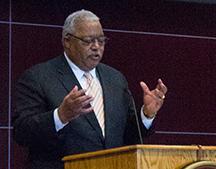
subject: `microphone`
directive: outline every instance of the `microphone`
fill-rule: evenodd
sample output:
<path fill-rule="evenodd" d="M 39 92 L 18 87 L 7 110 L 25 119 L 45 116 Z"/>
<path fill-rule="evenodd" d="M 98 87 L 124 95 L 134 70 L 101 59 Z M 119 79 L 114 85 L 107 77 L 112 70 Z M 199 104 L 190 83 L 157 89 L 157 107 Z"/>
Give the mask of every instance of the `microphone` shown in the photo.
<path fill-rule="evenodd" d="M 137 112 L 134 99 L 131 92 L 127 87 L 125 90 L 125 92 L 127 92 L 130 97 L 132 101 L 132 106 L 134 110 L 136 121 L 136 123 L 138 131 L 140 143 L 143 144 L 143 139 L 140 126 Z"/>

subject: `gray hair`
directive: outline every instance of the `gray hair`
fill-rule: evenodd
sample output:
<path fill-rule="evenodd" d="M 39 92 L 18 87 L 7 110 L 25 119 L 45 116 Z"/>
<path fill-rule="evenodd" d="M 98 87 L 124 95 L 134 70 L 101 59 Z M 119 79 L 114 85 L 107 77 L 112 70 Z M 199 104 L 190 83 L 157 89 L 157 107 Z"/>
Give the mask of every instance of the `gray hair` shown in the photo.
<path fill-rule="evenodd" d="M 69 33 L 73 34 L 75 31 L 75 25 L 80 22 L 83 21 L 99 21 L 99 17 L 98 17 L 93 13 L 90 11 L 82 9 L 82 10 L 77 11 L 69 15 L 66 19 L 64 23 L 62 34 L 62 40 L 63 40 L 65 36 Z"/>

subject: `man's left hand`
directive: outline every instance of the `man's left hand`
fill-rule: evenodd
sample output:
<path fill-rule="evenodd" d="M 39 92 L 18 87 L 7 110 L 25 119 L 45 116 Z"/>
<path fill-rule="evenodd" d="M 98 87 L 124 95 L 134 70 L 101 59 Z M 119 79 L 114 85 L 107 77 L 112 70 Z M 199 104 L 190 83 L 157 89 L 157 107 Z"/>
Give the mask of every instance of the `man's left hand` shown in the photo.
<path fill-rule="evenodd" d="M 141 80 L 140 84 L 143 90 L 143 95 L 144 113 L 143 111 L 144 115 L 148 118 L 152 118 L 155 117 L 156 114 L 163 104 L 165 97 L 166 92 L 167 94 L 167 88 L 164 84 L 161 79 L 158 79 L 158 83 L 155 89 L 154 90 L 150 90 L 148 86 L 142 81 Z"/>

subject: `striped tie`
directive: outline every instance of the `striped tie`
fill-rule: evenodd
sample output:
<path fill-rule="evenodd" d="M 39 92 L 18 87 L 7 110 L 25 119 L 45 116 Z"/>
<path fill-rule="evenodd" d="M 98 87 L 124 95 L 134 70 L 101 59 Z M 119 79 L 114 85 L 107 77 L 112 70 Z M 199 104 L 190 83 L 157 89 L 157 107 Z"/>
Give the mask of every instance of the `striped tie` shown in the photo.
<path fill-rule="evenodd" d="M 91 74 L 88 72 L 87 72 L 82 76 L 84 76 L 86 80 L 87 88 L 86 94 L 93 96 L 94 98 L 91 104 L 93 108 L 95 113 L 100 126 L 101 127 L 103 136 L 105 136 L 104 116 L 104 106 L 103 102 L 102 89 L 100 84 L 97 78 L 93 78 Z"/>

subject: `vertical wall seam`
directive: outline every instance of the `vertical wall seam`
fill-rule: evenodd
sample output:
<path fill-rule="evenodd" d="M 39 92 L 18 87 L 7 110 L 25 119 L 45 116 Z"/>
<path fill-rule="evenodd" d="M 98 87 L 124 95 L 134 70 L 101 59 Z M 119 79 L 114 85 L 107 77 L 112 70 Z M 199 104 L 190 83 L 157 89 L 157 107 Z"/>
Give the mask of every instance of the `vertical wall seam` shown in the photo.
<path fill-rule="evenodd" d="M 12 32 L 12 26 L 11 21 L 12 23 L 12 18 L 11 3 L 12 3 L 11 0 L 9 2 L 9 58 L 8 65 L 9 63 L 8 68 L 8 169 L 11 169 L 11 129 L 10 131 L 11 123 L 11 79 L 12 81 L 11 74 L 11 63 L 12 65 L 11 60 L 12 59 L 11 52 L 12 54 L 11 49 Z"/>

